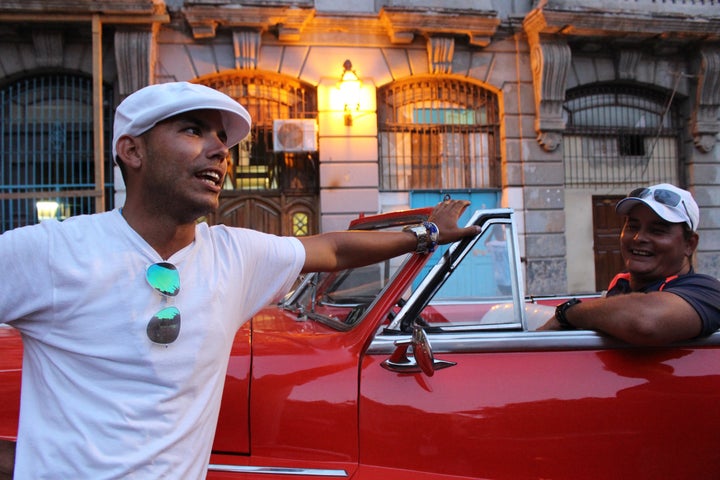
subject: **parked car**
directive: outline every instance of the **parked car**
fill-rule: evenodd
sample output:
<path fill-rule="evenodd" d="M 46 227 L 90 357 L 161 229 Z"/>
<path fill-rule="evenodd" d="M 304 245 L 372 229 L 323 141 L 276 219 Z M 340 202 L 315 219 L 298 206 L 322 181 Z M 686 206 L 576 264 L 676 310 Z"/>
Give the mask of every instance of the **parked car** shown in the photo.
<path fill-rule="evenodd" d="M 306 275 L 282 303 L 262 310 L 238 332 L 232 353 L 208 479 L 265 479 L 331 478 L 408 480 L 473 478 L 500 479 L 695 479 L 720 477 L 720 334 L 663 348 L 635 347 L 590 331 L 536 331 L 563 298 L 533 299 L 525 296 L 514 214 L 510 209 L 477 210 L 469 221 L 482 227 L 482 233 L 428 255 L 410 254 L 366 267 L 338 272 Z M 21 340 L 12 328 L 0 328 L 0 395 L 0 436 L 15 437 L 21 362 Z M 349 228 L 369 230 L 397 229 L 427 219 L 429 208 L 358 218 Z"/>

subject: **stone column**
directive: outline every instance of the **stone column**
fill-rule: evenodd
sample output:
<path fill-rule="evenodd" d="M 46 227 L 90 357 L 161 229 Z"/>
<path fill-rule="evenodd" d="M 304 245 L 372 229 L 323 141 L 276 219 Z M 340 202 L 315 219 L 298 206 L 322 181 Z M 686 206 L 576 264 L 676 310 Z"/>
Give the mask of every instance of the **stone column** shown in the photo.
<path fill-rule="evenodd" d="M 565 38 L 542 32 L 545 26 L 542 16 L 530 14 L 524 24 L 530 48 L 530 62 L 532 70 L 535 111 L 534 127 L 537 135 L 536 139 L 540 147 L 534 158 L 526 160 L 523 165 L 526 243 L 528 293 L 540 295 L 567 291 L 567 274 L 563 159 L 561 146 L 565 123 L 562 115 L 568 74 L 571 63 L 571 50 Z"/>
<path fill-rule="evenodd" d="M 701 214 L 699 228 L 700 242 L 695 259 L 698 271 L 715 276 L 720 278 L 720 179 L 718 166 L 720 162 L 720 149 L 717 144 L 720 128 L 720 48 L 707 46 L 700 49 L 697 76 L 697 88 L 691 123 L 691 129 L 695 146 L 688 161 L 688 183 L 699 205 Z"/>

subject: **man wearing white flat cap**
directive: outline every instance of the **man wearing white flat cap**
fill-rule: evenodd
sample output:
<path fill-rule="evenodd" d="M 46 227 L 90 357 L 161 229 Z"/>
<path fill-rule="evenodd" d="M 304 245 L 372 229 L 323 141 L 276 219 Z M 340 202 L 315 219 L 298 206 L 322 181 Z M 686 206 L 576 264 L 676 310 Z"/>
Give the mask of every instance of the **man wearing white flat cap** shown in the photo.
<path fill-rule="evenodd" d="M 253 314 L 289 291 L 300 272 L 336 270 L 364 265 L 412 251 L 427 253 L 438 243 L 448 243 L 477 233 L 475 228 L 458 228 L 457 221 L 469 202 L 447 201 L 436 206 L 430 219 L 409 232 L 333 232 L 304 238 L 280 237 L 243 229 L 197 223 L 197 219 L 217 208 L 230 148 L 247 136 L 252 122 L 247 111 L 229 96 L 202 85 L 180 82 L 148 86 L 127 97 L 117 108 L 112 149 L 126 182 L 127 198 L 122 209 L 16 229 L 0 235 L 0 269 L 8 280 L 0 283 L 0 320 L 22 331 L 24 349 L 21 411 L 15 465 L 15 479 L 205 479 L 227 364 L 235 333 Z M 12 469 L 13 444 L 0 444 L 0 471 Z"/>
<path fill-rule="evenodd" d="M 582 302 L 574 298 L 558 306 L 555 315 L 542 329 L 590 329 L 600 331 L 634 344 L 659 345 L 710 335 L 720 327 L 720 283 L 716 278 L 694 272 L 691 260 L 700 240 L 697 231 L 700 218 L 698 206 L 690 192 L 670 184 L 660 184 L 634 190 L 617 204 L 616 212 L 626 217 L 620 238 L 621 252 L 627 271 L 617 275 L 612 281 L 604 298 Z"/>

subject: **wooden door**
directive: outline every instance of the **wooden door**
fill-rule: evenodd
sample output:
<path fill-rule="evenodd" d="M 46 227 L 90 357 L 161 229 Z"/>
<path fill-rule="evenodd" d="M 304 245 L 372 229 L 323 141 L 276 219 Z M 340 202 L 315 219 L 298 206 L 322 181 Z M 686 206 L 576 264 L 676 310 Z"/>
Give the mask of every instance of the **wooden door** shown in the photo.
<path fill-rule="evenodd" d="M 592 198 L 595 273 L 596 290 L 601 291 L 606 289 L 611 279 L 618 273 L 624 270 L 624 265 L 621 256 L 619 238 L 624 219 L 615 212 L 615 205 L 625 196 L 593 196 Z"/>
<path fill-rule="evenodd" d="M 230 226 L 248 228 L 277 235 L 298 236 L 312 235 L 317 233 L 318 218 L 317 197 L 313 195 L 293 195 L 249 193 L 231 191 L 222 193 L 220 200 L 220 205 L 217 211 L 207 217 L 207 223 L 212 224 L 222 224 Z"/>

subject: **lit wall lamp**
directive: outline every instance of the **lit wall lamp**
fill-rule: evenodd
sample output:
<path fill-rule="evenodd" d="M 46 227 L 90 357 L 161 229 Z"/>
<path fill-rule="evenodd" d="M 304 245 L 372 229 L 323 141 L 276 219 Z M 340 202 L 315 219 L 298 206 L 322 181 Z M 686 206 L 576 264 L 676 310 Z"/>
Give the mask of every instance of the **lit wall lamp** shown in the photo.
<path fill-rule="evenodd" d="M 38 220 L 41 221 L 57 218 L 57 214 L 59 206 L 59 203 L 56 201 L 37 201 L 36 205 Z"/>
<path fill-rule="evenodd" d="M 344 124 L 351 127 L 353 123 L 353 111 L 360 111 L 361 82 L 357 74 L 352 68 L 352 62 L 348 59 L 343 64 L 344 69 L 338 87 L 344 106 Z"/>

